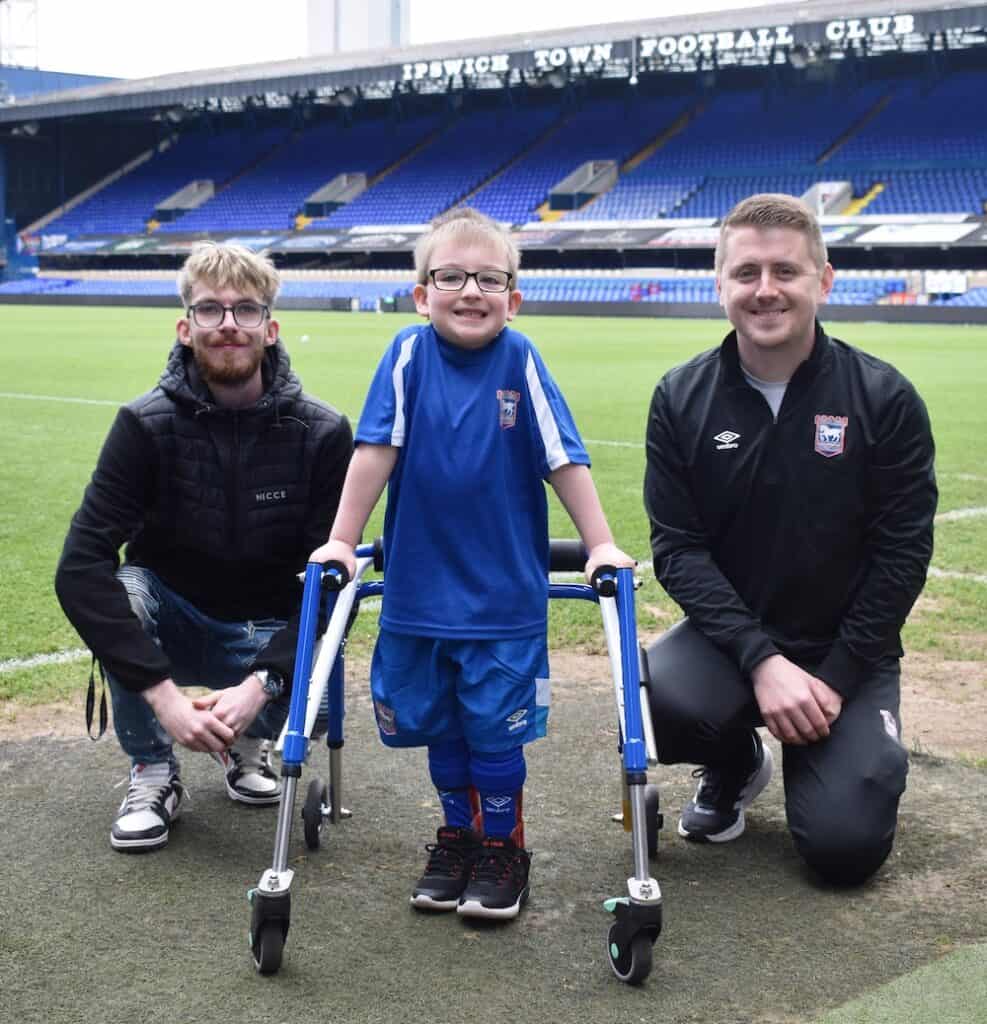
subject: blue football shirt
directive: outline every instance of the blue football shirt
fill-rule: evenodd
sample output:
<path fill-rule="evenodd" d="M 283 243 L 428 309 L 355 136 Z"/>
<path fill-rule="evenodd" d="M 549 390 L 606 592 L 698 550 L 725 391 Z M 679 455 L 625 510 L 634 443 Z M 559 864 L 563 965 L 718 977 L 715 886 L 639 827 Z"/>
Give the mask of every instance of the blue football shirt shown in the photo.
<path fill-rule="evenodd" d="M 508 638 L 545 633 L 547 620 L 548 515 L 544 481 L 551 472 L 569 463 L 589 465 L 589 458 L 562 395 L 529 338 L 507 327 L 483 349 L 467 350 L 448 344 L 430 324 L 402 329 L 383 356 L 370 387 L 356 433 L 355 442 L 394 446 L 400 449 L 388 486 L 384 531 L 385 579 L 381 626 L 397 632 L 435 637 Z"/>

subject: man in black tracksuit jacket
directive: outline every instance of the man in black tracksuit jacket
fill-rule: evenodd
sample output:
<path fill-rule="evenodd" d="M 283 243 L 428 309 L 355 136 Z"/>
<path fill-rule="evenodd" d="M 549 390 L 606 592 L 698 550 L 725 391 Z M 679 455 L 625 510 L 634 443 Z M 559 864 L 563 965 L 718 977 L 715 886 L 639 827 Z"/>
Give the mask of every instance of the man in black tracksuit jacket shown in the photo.
<path fill-rule="evenodd" d="M 833 277 L 817 222 L 806 206 L 790 196 L 760 195 L 744 201 L 724 220 L 717 252 L 717 287 L 734 329 L 720 346 L 668 372 L 655 389 L 648 420 L 645 492 L 656 576 L 687 616 L 648 651 L 652 711 L 661 761 L 703 765 L 698 791 L 682 812 L 678 833 L 694 841 L 726 842 L 743 833 L 745 809 L 771 778 L 772 755 L 755 730 L 762 724 L 783 744 L 786 813 L 795 844 L 807 863 L 828 880 L 855 884 L 874 873 L 890 852 L 908 766 L 899 719 L 900 630 L 924 583 L 932 549 L 932 526 L 937 496 L 933 467 L 934 448 L 926 408 L 910 383 L 894 367 L 826 335 L 815 316 L 828 294 Z"/>
<path fill-rule="evenodd" d="M 67 615 L 108 674 L 118 739 L 131 760 L 131 784 L 111 830 L 111 845 L 127 853 L 164 846 L 185 794 L 172 744 L 211 753 L 223 761 L 230 798 L 248 804 L 275 804 L 281 795 L 266 741 L 277 734 L 287 714 L 286 681 L 264 668 L 292 660 L 301 590 L 297 576 L 333 521 L 352 449 L 350 424 L 337 410 L 303 392 L 270 314 L 280 280 L 271 262 L 237 246 L 204 243 L 189 256 L 178 282 L 187 312 L 178 322 L 178 338 L 156 388 L 119 410 L 80 506 L 72 521 L 56 574 L 56 592 Z M 208 695 L 191 700 L 181 688 L 190 684 L 212 688 Z M 119 566 L 118 550 L 126 543 L 124 566 Z"/>

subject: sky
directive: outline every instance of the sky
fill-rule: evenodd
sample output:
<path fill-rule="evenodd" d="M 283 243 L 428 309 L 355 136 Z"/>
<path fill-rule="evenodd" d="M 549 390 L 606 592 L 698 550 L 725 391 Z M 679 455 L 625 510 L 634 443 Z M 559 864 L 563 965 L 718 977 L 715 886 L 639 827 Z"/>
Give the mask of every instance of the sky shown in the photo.
<path fill-rule="evenodd" d="M 113 77 L 132 78 L 306 56 L 306 0 L 36 0 L 35 5 L 13 1 L 6 16 L 10 21 L 5 46 L 37 47 L 37 63 L 42 69 Z M 659 4 L 651 0 L 558 0 L 497 0 L 477 14 L 476 5 L 463 0 L 410 0 L 410 44 L 420 44 L 580 25 L 653 18 L 658 10 L 663 16 L 755 6 L 747 0 L 664 0 Z"/>

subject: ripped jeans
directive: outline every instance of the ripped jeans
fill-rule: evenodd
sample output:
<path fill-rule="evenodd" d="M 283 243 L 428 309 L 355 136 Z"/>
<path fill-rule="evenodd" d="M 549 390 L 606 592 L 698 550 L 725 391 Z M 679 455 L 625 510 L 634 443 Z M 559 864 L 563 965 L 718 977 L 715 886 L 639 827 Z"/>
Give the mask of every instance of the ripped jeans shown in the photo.
<path fill-rule="evenodd" d="M 117 577 L 127 590 L 131 604 L 145 631 L 166 653 L 172 665 L 174 682 L 180 686 L 201 686 L 213 689 L 223 689 L 242 683 L 257 656 L 284 624 L 283 620 L 270 619 L 242 622 L 223 622 L 207 616 L 178 594 L 164 585 L 151 570 L 126 564 L 117 571 Z M 150 706 L 141 694 L 126 689 L 108 672 L 107 677 L 111 690 L 114 727 L 121 746 L 135 764 L 176 763 L 171 737 L 160 724 Z M 280 700 L 269 702 L 247 730 L 247 736 L 268 739 L 277 736 L 287 718 L 290 698 L 285 694 Z"/>

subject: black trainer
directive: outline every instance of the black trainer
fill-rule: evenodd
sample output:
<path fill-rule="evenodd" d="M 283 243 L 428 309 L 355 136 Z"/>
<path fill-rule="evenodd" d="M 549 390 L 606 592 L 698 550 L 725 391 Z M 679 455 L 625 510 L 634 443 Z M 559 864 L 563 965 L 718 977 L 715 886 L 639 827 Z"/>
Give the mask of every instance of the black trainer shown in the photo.
<path fill-rule="evenodd" d="M 443 826 L 438 829 L 435 843 L 426 845 L 429 857 L 424 873 L 418 881 L 411 897 L 411 904 L 419 909 L 447 911 L 456 909 L 468 881 L 474 860 L 480 848 L 479 838 L 470 828 Z"/>
<path fill-rule="evenodd" d="M 457 913 L 464 916 L 498 919 L 511 919 L 517 916 L 529 895 L 530 854 L 508 837 L 485 837 L 478 857 L 474 861 L 470 878 L 459 902 Z"/>
<path fill-rule="evenodd" d="M 140 852 L 162 847 L 168 842 L 170 826 L 178 818 L 185 793 L 177 768 L 165 763 L 137 764 L 131 770 L 127 795 L 121 803 L 111 830 L 111 847 L 122 852 Z"/>
<path fill-rule="evenodd" d="M 770 749 L 763 744 L 758 733 L 754 730 L 752 753 L 739 764 L 715 767 L 711 766 L 699 767 L 694 773 L 700 780 L 694 797 L 684 806 L 678 825 L 678 834 L 688 840 L 700 842 L 727 842 L 740 836 L 745 828 L 745 810 L 769 783 L 773 770 L 773 757 Z"/>

